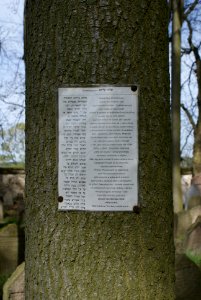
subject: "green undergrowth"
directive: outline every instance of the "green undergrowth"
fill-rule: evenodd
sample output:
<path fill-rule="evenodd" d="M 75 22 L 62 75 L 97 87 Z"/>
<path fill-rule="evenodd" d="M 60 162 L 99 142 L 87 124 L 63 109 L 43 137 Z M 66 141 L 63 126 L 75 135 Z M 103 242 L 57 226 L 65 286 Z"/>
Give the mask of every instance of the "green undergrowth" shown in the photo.
<path fill-rule="evenodd" d="M 19 220 L 18 222 L 18 218 L 14 217 L 8 217 L 4 218 L 4 219 L 2 223 L 0 223 L 0 228 L 2 228 L 6 226 L 6 225 L 13 224 L 17 224 L 18 226 Z"/>
<path fill-rule="evenodd" d="M 201 255 L 196 254 L 191 251 L 187 251 L 186 254 L 188 258 L 192 261 L 201 269 Z"/>
<path fill-rule="evenodd" d="M 23 162 L 11 163 L 1 162 L 0 160 L 0 168 L 17 169 L 25 169 L 25 163 Z"/>

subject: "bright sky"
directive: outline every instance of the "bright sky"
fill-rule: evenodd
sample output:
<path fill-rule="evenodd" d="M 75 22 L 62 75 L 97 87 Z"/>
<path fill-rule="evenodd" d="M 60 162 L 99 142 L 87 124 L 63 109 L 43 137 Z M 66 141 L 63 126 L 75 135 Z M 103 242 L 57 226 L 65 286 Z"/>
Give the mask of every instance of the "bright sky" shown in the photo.
<path fill-rule="evenodd" d="M 0 52 L 0 97 L 2 97 L 1 95 L 6 95 L 3 99 L 9 102 L 19 102 L 23 104 L 24 99 L 23 95 L 19 94 L 24 87 L 24 78 L 22 78 L 24 75 L 24 65 L 23 61 L 19 58 L 23 56 L 23 20 L 24 0 L 0 0 L 1 7 L 0 12 L 0 40 L 2 43 L 2 51 Z M 2 101 L 0 101 L 0 124 L 3 123 L 3 126 L 10 126 L 20 121 L 24 121 L 24 113 L 21 114 L 21 108 L 15 109 L 15 107 L 10 105 L 2 104 Z M 21 119 L 18 119 L 20 115 Z"/>
<path fill-rule="evenodd" d="M 21 161 L 24 154 L 23 141 L 21 144 L 19 141 L 20 134 L 24 136 L 23 132 L 16 131 L 11 143 L 9 142 L 10 136 L 4 131 L 20 122 L 24 122 L 24 70 L 23 51 L 23 20 L 24 0 L 0 0 L 0 74 L 0 155 L 4 155 L 7 156 L 11 152 L 4 151 L 3 144 L 9 143 L 9 147 L 15 161 Z M 18 102 L 18 106 L 11 105 Z"/>
<path fill-rule="evenodd" d="M 0 0 L 0 40 L 1 44 L 0 53 L 0 95 L 1 99 L 6 99 L 7 102 L 17 102 L 24 106 L 24 63 L 22 59 L 23 55 L 23 22 L 24 0 Z M 7 124 L 7 126 L 12 125 L 17 122 L 24 121 L 24 113 L 21 107 L 15 108 L 11 105 L 5 105 L 0 100 L 0 126 L 3 122 L 3 125 Z M 189 132 L 184 132 L 190 124 L 182 112 L 182 124 L 186 123 L 182 130 L 182 144 Z M 186 89 L 182 91 L 182 98 L 188 107 L 189 100 L 190 98 L 189 91 Z M 195 35 L 199 36 L 198 41 L 201 40 L 201 32 L 199 28 Z M 196 85 L 192 83 L 193 94 L 197 93 Z M 182 84 L 187 77 L 182 75 L 182 76 Z M 191 141 L 188 146 L 192 147 L 192 138 Z M 181 67 L 187 69 L 184 63 Z M 189 74 L 189 71 L 185 72 L 181 74 Z M 186 149 L 188 153 L 188 147 Z"/>
<path fill-rule="evenodd" d="M 0 0 L 0 39 L 1 43 L 0 60 L 0 95 L 2 101 L 0 102 L 0 121 L 5 127 L 5 123 L 8 127 L 12 123 L 16 123 L 20 121 L 24 121 L 24 113 L 22 113 L 22 107 L 13 107 L 10 103 L 17 101 L 20 105 L 24 105 L 24 63 L 22 59 L 23 55 L 23 20 L 24 0 Z M 9 104 L 3 104 L 2 100 L 3 101 L 7 101 Z"/>
<path fill-rule="evenodd" d="M 1 27 L 3 23 L 12 23 L 12 22 L 17 25 L 22 25 L 23 21 L 23 14 L 24 4 L 24 0 L 1 0 L 0 21 Z"/>

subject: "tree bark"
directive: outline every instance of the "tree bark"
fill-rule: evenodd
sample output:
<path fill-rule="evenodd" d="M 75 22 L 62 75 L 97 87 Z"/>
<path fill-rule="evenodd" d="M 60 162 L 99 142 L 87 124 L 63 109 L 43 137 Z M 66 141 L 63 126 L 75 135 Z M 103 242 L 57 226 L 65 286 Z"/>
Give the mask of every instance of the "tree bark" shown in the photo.
<path fill-rule="evenodd" d="M 185 15 L 185 20 L 187 23 L 189 31 L 188 41 L 189 43 L 190 49 L 188 49 L 189 53 L 193 52 L 195 59 L 195 67 L 196 65 L 195 73 L 196 75 L 198 92 L 197 97 L 197 106 L 198 112 L 197 121 L 195 122 L 193 118 L 193 116 L 187 109 L 186 112 L 187 116 L 193 128 L 194 135 L 193 156 L 193 175 L 197 175 L 197 174 L 201 173 L 201 57 L 199 51 L 199 47 L 194 44 L 193 39 L 193 27 L 191 23 L 193 21 L 188 19 L 188 14 Z M 198 3 L 198 1 L 195 1 L 192 5 L 193 9 L 195 9 L 195 7 Z M 193 64 L 192 67 L 193 69 Z"/>
<path fill-rule="evenodd" d="M 201 173 L 201 58 L 197 49 L 194 48 L 194 52 L 196 63 L 196 72 L 198 88 L 197 102 L 198 106 L 198 117 L 195 129 L 194 130 L 194 137 L 193 156 L 193 173 L 194 175 L 199 174 Z"/>
<path fill-rule="evenodd" d="M 97 299 L 174 299 L 173 287 L 174 283 L 174 262 L 171 166 L 171 142 L 168 61 L 168 37 L 167 33 L 168 13 L 166 2 L 161 0 L 151 1 L 136 0 L 132 1 L 124 1 L 90 0 L 86 1 L 48 0 L 36 1 L 26 0 L 25 41 L 26 81 L 26 226 L 26 299 L 80 299 L 84 300 Z M 93 84 L 136 83 L 140 84 L 139 147 L 140 164 L 139 177 L 139 198 L 141 205 L 141 214 L 127 213 L 57 212 L 57 155 L 56 96 L 57 88 L 64 84 L 80 84 Z"/>
<path fill-rule="evenodd" d="M 180 117 L 180 104 L 181 82 L 180 78 L 181 74 L 181 27 L 182 19 L 181 21 L 182 5 L 182 0 L 173 0 L 172 3 L 173 18 L 172 23 L 172 90 L 171 88 L 172 94 L 172 140 L 173 170 L 173 192 L 174 212 L 177 213 L 183 210 L 183 206 L 181 184 L 181 175 L 180 162 L 181 158 L 180 151 L 180 130 L 181 126 Z"/>

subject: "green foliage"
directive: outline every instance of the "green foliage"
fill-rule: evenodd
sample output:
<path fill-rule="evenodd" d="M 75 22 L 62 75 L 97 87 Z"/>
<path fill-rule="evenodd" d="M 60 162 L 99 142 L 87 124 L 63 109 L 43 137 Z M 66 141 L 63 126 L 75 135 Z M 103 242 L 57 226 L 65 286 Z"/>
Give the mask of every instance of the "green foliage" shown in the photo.
<path fill-rule="evenodd" d="M 7 162 L 2 162 L 0 158 L 0 168 L 4 168 L 9 169 L 7 168 L 14 169 L 23 169 L 25 168 L 25 164 L 24 161 L 22 162 L 11 163 Z"/>
<path fill-rule="evenodd" d="M 197 266 L 201 268 L 201 255 L 196 254 L 191 251 L 187 251 L 186 254 L 190 260 L 194 262 Z"/>
<path fill-rule="evenodd" d="M 18 166 L 24 167 L 25 153 L 25 124 L 23 123 L 19 123 L 9 128 L 5 130 L 5 129 L 1 131 L 0 142 L 1 140 L 0 153 L 0 165 L 1 167 L 5 167 L 9 164 L 13 164 L 11 165 L 13 166 L 9 165 L 9 167 L 20 167 Z"/>
<path fill-rule="evenodd" d="M 2 223 L 0 223 L 0 229 L 10 224 L 17 224 L 18 226 L 19 222 L 19 219 L 16 217 L 5 217 Z"/>

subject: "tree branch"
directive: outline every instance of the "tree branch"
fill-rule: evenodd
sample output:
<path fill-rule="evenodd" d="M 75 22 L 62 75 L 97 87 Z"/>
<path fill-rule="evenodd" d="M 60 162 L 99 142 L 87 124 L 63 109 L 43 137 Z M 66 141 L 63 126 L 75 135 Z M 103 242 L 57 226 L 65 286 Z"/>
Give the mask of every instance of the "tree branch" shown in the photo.
<path fill-rule="evenodd" d="M 192 51 L 192 49 L 190 48 L 185 48 L 181 47 L 181 55 L 189 55 Z"/>
<path fill-rule="evenodd" d="M 181 155 L 182 157 L 182 152 L 183 152 L 185 148 L 188 143 L 188 140 L 192 133 L 193 129 L 192 127 L 187 135 L 184 143 L 181 150 Z"/>
<path fill-rule="evenodd" d="M 0 98 L 0 102 L 1 100 L 3 103 L 17 107 L 19 107 L 25 109 L 25 108 L 26 107 L 21 104 L 8 101 L 4 100 L 5 99 Z"/>
<path fill-rule="evenodd" d="M 187 109 L 183 103 L 181 103 L 181 107 L 185 113 L 189 121 L 193 128 L 193 130 L 196 130 L 196 123 L 195 123 L 191 114 L 188 109 Z"/>
<path fill-rule="evenodd" d="M 199 49 L 199 48 L 195 46 L 192 40 L 193 30 L 193 29 L 189 20 L 187 18 L 186 20 L 189 30 L 189 35 L 188 40 L 190 47 L 192 50 L 194 54 L 196 61 L 199 60 L 200 60 Z"/>
<path fill-rule="evenodd" d="M 183 19 L 187 19 L 187 18 L 191 12 L 195 9 L 196 5 L 199 4 L 199 0 L 195 0 L 191 5 L 189 5 L 188 9 L 187 9 L 185 13 L 184 11 L 183 18 Z"/>

